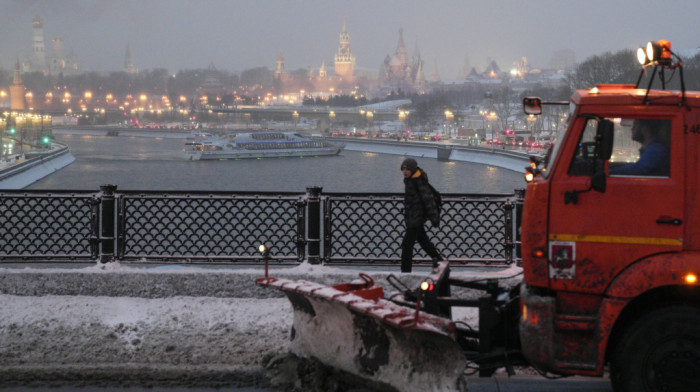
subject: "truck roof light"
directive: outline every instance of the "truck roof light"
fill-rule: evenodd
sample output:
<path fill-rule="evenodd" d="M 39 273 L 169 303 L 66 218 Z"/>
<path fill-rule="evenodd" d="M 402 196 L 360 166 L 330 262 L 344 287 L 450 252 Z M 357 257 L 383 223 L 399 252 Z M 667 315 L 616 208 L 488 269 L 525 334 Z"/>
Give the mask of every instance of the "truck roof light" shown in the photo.
<path fill-rule="evenodd" d="M 664 40 L 658 41 L 651 41 L 647 44 L 646 49 L 646 56 L 651 63 L 662 65 L 671 65 L 672 61 L 671 54 L 671 42 Z"/>
<path fill-rule="evenodd" d="M 647 92 L 644 97 L 643 103 L 648 105 L 648 96 L 658 69 L 660 66 L 659 78 L 662 84 L 662 89 L 666 91 L 666 81 L 664 80 L 663 69 L 674 69 L 678 68 L 680 72 L 681 105 L 686 105 L 685 93 L 686 92 L 683 73 L 683 62 L 676 54 L 671 51 L 671 42 L 664 40 L 657 41 L 649 41 L 645 48 L 640 48 L 637 52 L 637 60 L 641 63 L 642 68 L 634 88 L 638 88 L 647 68 L 652 67 L 654 68 L 647 87 Z M 677 61 L 674 65 L 673 61 L 674 56 Z"/>
<path fill-rule="evenodd" d="M 647 52 L 645 48 L 640 47 L 637 51 L 637 59 L 642 66 L 646 65 L 650 62 L 648 57 L 647 56 Z"/>
<path fill-rule="evenodd" d="M 684 277 L 684 281 L 689 284 L 693 284 L 697 283 L 698 279 L 697 275 L 693 273 L 687 273 Z"/>
<path fill-rule="evenodd" d="M 672 59 L 671 42 L 664 40 L 659 41 L 652 41 L 648 42 L 645 48 L 639 48 L 637 51 L 637 59 L 641 65 L 645 66 L 652 65 L 672 66 Z"/>

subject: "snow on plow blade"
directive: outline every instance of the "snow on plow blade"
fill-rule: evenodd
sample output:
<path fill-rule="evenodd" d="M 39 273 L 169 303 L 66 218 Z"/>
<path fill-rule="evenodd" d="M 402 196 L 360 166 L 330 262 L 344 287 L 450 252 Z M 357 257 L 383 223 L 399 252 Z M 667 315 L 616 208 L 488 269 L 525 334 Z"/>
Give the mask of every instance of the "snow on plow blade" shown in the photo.
<path fill-rule="evenodd" d="M 257 279 L 257 285 L 276 288 L 285 292 L 293 305 L 294 317 L 290 351 L 298 356 L 307 358 L 312 357 L 327 365 L 380 384 L 388 385 L 400 391 L 458 391 L 467 390 L 462 378 L 467 363 L 460 347 L 455 340 L 455 324 L 449 320 L 405 307 L 384 299 L 383 287 L 375 285 L 371 278 L 361 273 L 364 282 L 328 286 L 312 282 L 270 278 Z"/>

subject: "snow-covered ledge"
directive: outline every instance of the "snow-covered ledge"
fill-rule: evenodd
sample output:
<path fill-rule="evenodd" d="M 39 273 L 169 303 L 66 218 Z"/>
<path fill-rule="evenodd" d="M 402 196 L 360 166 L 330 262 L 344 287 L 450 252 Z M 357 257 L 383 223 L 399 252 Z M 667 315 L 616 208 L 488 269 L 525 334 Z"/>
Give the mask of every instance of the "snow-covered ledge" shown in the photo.
<path fill-rule="evenodd" d="M 0 268 L 0 306 L 3 315 L 0 319 L 0 386 L 61 381 L 137 383 L 188 385 L 223 385 L 258 386 L 264 384 L 265 364 L 270 358 L 287 353 L 293 314 L 290 302 L 278 291 L 255 286 L 255 279 L 264 276 L 264 266 L 245 269 L 218 269 L 174 266 L 156 267 L 127 267 L 114 264 L 76 268 Z M 271 268 L 271 275 L 333 283 L 354 280 L 358 271 L 345 272 L 318 265 L 303 264 L 293 268 Z"/>
<path fill-rule="evenodd" d="M 35 153 L 31 155 L 28 153 L 23 156 L 16 156 L 8 157 L 8 159 L 14 159 L 16 162 L 0 162 L 0 189 L 21 189 L 31 184 L 72 163 L 75 159 L 66 146 L 55 143 L 52 143 L 52 151 L 39 154 Z"/>
<path fill-rule="evenodd" d="M 86 267 L 66 268 L 0 268 L 0 337 L 0 385 L 23 385 L 60 380 L 85 382 L 98 381 L 125 383 L 172 383 L 176 384 L 260 386 L 265 384 L 265 364 L 273 357 L 287 354 L 293 315 L 292 306 L 280 291 L 258 287 L 254 280 L 264 276 L 264 267 L 218 268 L 187 266 L 137 267 L 112 263 L 98 264 Z M 353 281 L 361 271 L 367 273 L 387 289 L 385 277 L 391 273 L 398 275 L 398 270 L 350 270 L 304 263 L 295 267 L 273 266 L 269 276 L 298 280 L 308 280 L 328 284 Z M 413 288 L 427 274 L 427 267 L 417 267 L 412 274 L 401 274 L 400 278 Z M 518 267 L 481 273 L 479 277 L 516 275 Z M 468 273 L 456 271 L 452 274 Z"/>

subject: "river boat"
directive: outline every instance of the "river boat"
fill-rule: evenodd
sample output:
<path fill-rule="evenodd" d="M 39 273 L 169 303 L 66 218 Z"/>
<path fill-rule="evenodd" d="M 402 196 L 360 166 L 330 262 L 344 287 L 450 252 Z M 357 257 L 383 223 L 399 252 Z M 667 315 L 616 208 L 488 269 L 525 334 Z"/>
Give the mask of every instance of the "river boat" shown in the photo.
<path fill-rule="evenodd" d="M 223 136 L 214 136 L 210 134 L 200 134 L 192 139 L 188 139 L 185 144 L 184 158 L 188 160 L 246 159 L 257 158 L 292 157 L 306 157 L 332 155 L 338 155 L 346 145 L 328 141 L 321 137 L 313 137 L 305 136 L 296 132 L 265 131 L 263 132 L 253 132 L 239 133 Z"/>

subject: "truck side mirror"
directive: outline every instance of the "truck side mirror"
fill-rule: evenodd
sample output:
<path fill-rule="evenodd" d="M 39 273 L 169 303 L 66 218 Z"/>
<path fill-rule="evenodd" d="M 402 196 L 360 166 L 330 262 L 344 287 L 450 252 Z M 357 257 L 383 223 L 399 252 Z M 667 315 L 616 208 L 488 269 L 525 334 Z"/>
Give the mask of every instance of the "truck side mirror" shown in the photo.
<path fill-rule="evenodd" d="M 523 105 L 524 113 L 530 115 L 538 115 L 542 114 L 542 100 L 538 97 L 525 97 L 523 100 Z"/>

